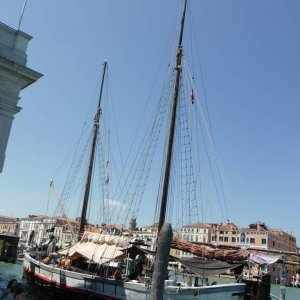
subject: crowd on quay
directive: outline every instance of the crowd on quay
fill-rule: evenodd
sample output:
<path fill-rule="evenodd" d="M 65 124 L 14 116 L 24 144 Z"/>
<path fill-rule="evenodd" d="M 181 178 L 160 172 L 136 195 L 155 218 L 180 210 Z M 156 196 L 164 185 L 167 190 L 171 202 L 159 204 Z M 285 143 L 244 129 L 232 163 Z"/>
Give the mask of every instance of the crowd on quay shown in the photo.
<path fill-rule="evenodd" d="M 24 289 L 22 284 L 17 282 L 16 278 L 9 281 L 9 282 L 7 285 L 6 289 L 4 289 L 0 297 L 1 300 L 25 300 L 24 293 Z"/>

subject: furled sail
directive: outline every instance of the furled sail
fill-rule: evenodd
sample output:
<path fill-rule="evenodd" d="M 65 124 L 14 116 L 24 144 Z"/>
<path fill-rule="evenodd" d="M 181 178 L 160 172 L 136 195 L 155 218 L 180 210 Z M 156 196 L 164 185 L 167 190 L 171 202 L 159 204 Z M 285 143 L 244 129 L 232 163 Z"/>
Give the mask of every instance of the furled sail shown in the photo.
<path fill-rule="evenodd" d="M 81 240 L 74 245 L 69 248 L 59 251 L 59 253 L 64 255 L 68 255 L 70 259 L 74 260 L 80 257 L 84 257 L 89 260 L 99 264 L 104 263 L 116 258 L 123 256 L 122 250 L 128 247 L 130 240 L 128 237 L 120 236 L 116 236 L 105 234 L 96 233 L 88 232 L 84 232 Z"/>
<path fill-rule="evenodd" d="M 173 239 L 171 248 L 191 253 L 199 257 L 210 259 L 215 259 L 219 260 L 236 262 L 240 262 L 244 261 L 248 253 L 246 249 L 224 249 L 210 245 L 195 244 L 191 242 L 183 240 L 177 239 Z"/>

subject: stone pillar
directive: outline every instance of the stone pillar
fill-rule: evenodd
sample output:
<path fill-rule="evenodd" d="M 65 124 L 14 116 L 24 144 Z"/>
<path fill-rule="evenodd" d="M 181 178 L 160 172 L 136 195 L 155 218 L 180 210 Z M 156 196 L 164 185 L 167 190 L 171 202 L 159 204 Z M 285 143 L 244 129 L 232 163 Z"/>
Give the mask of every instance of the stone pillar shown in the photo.
<path fill-rule="evenodd" d="M 0 22 L 0 174 L 2 171 L 5 158 L 5 153 L 13 120 L 16 113 L 17 113 L 22 109 L 17 105 L 20 98 L 19 95 L 21 90 L 33 83 L 43 75 L 26 67 L 27 61 L 27 56 L 26 52 L 28 43 L 31 38 L 32 37 L 23 32 L 15 30 Z"/>

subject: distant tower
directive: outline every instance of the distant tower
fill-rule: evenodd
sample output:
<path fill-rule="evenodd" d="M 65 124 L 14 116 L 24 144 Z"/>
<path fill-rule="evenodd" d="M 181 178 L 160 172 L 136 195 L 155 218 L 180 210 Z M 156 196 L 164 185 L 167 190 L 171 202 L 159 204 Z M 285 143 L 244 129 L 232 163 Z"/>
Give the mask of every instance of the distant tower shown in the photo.
<path fill-rule="evenodd" d="M 137 230 L 137 227 L 136 218 L 131 218 L 129 225 L 129 230 Z"/>
<path fill-rule="evenodd" d="M 26 53 L 28 42 L 32 37 L 21 31 L 15 30 L 0 22 L 0 173 L 2 172 L 5 158 L 5 153 L 13 120 L 15 114 L 19 112 L 22 109 L 17 105 L 18 103 L 20 90 L 21 90 L 38 80 L 43 75 L 35 71 L 26 67 L 27 59 Z"/>

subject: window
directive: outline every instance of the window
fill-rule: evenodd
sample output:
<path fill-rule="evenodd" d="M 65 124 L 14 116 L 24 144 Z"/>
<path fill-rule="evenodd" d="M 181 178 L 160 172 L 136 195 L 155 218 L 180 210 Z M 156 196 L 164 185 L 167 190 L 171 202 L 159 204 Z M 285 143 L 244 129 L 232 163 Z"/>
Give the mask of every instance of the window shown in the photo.
<path fill-rule="evenodd" d="M 226 237 L 228 236 L 224 237 L 224 242 L 228 242 L 228 237 Z"/>
<path fill-rule="evenodd" d="M 220 234 L 224 234 L 224 231 L 220 231 Z"/>
<path fill-rule="evenodd" d="M 249 243 L 249 238 L 246 238 L 246 243 Z"/>
<path fill-rule="evenodd" d="M 219 241 L 223 241 L 223 237 L 221 235 L 219 238 Z"/>
<path fill-rule="evenodd" d="M 234 237 L 232 237 L 232 242 L 236 242 L 236 238 Z"/>
<path fill-rule="evenodd" d="M 236 231 L 232 231 L 232 234 L 235 235 L 236 235 Z"/>
<path fill-rule="evenodd" d="M 251 244 L 255 244 L 255 238 L 250 238 L 250 242 Z"/>
<path fill-rule="evenodd" d="M 244 243 L 245 241 L 245 233 L 242 233 L 241 236 L 241 242 Z"/>
<path fill-rule="evenodd" d="M 261 242 L 264 246 L 266 243 L 266 239 L 264 238 L 262 238 Z"/>
<path fill-rule="evenodd" d="M 275 246 L 275 241 L 273 241 L 273 246 Z"/>

